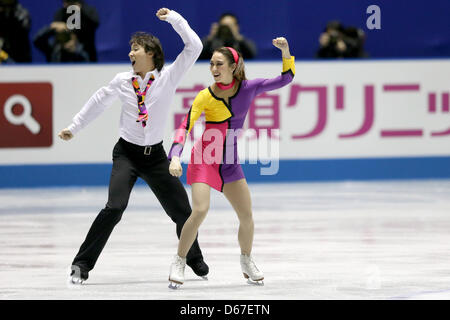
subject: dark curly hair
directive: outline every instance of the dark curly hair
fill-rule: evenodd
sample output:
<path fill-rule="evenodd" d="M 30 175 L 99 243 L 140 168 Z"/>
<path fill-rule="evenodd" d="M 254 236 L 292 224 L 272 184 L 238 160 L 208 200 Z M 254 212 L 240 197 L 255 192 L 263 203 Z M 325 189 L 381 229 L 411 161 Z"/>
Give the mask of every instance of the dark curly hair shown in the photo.
<path fill-rule="evenodd" d="M 153 61 L 158 71 L 162 71 L 161 70 L 164 64 L 164 55 L 161 44 L 159 39 L 151 34 L 144 32 L 135 32 L 132 36 L 129 42 L 130 45 L 133 45 L 135 43 L 143 47 L 146 53 L 153 52 Z"/>

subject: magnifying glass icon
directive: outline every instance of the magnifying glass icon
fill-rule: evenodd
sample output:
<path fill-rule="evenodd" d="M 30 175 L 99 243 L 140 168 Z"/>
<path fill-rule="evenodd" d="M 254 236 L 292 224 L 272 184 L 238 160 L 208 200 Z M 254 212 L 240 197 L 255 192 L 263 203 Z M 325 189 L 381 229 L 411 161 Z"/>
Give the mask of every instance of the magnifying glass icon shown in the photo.
<path fill-rule="evenodd" d="M 30 101 L 26 97 L 22 95 L 13 95 L 7 99 L 4 105 L 4 114 L 6 118 L 11 124 L 16 125 L 24 125 L 28 129 L 34 134 L 38 134 L 41 128 L 40 124 L 31 116 L 32 108 Z M 23 106 L 23 111 L 21 115 L 15 115 L 12 111 L 13 107 L 18 104 Z"/>

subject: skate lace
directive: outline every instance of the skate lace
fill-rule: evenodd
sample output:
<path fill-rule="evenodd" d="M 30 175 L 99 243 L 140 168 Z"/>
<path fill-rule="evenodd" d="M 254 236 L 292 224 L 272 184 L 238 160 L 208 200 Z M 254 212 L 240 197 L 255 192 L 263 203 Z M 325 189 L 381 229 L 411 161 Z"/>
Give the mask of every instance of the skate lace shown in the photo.
<path fill-rule="evenodd" d="M 258 273 L 259 271 L 259 269 L 258 269 L 253 261 L 254 260 L 249 259 L 247 263 L 247 267 L 250 269 L 251 273 Z"/>
<path fill-rule="evenodd" d="M 175 262 L 175 266 L 176 270 L 178 273 L 182 273 L 184 268 L 183 260 L 178 258 L 177 258 Z"/>

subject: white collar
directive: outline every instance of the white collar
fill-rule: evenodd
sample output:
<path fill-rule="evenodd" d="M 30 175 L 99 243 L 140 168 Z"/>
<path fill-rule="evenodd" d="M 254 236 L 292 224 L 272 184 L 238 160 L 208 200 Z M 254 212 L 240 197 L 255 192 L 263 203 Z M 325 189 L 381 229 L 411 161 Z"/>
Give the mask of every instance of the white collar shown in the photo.
<path fill-rule="evenodd" d="M 146 73 L 143 80 L 149 79 L 151 74 L 153 74 L 156 81 L 160 75 L 160 73 L 156 68 Z M 136 77 L 141 78 L 140 75 L 139 75 L 132 70 L 129 72 L 131 73 L 131 77 Z"/>

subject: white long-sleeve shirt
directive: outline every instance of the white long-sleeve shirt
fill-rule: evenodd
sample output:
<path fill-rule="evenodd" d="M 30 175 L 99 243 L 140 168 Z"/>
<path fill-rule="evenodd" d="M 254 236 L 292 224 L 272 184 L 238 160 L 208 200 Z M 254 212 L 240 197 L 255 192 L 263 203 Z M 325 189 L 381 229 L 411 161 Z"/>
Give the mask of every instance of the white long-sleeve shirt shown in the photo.
<path fill-rule="evenodd" d="M 115 99 L 119 98 L 122 104 L 120 120 L 120 137 L 131 143 L 142 146 L 151 145 L 161 142 L 164 136 L 167 116 L 177 87 L 182 77 L 193 65 L 202 51 L 202 42 L 183 17 L 172 9 L 166 19 L 180 36 L 185 45 L 183 50 L 171 65 L 163 67 L 159 73 L 157 68 L 147 73 L 143 79 L 132 71 L 117 74 L 108 85 L 97 90 L 86 103 L 78 114 L 76 114 L 68 128 L 74 135 L 97 117 L 110 106 Z M 137 97 L 132 85 L 132 77 L 137 77 L 142 92 L 144 89 L 152 73 L 155 78 L 146 95 L 145 102 L 149 118 L 144 128 L 140 122 L 136 122 L 138 115 Z"/>

